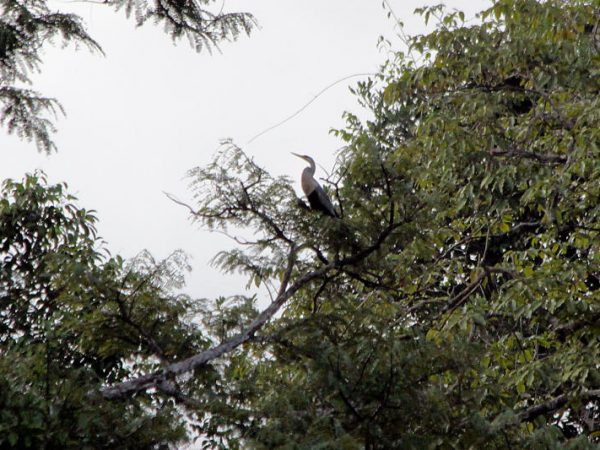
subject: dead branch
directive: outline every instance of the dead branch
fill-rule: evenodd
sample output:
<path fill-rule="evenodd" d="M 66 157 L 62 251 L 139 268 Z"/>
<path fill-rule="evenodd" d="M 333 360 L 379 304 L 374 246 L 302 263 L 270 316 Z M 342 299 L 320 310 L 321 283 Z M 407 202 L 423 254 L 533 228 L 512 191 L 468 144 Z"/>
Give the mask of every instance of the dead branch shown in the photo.
<path fill-rule="evenodd" d="M 513 148 L 505 150 L 498 147 L 490 148 L 489 155 L 497 157 L 515 157 L 534 160 L 542 163 L 557 164 L 562 164 L 567 162 L 567 156 L 563 155 L 538 153 L 516 148 Z"/>

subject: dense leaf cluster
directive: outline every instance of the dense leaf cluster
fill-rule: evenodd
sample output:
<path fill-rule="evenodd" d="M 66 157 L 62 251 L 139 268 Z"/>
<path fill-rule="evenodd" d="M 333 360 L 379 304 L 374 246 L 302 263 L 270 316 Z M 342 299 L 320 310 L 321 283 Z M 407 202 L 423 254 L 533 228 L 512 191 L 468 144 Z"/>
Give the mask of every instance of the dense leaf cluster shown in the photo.
<path fill-rule="evenodd" d="M 148 397 L 140 397 L 126 403 L 107 403 L 93 395 L 102 383 L 113 382 L 159 366 L 162 361 L 193 354 L 201 349 L 204 341 L 199 332 L 183 319 L 194 310 L 189 298 L 172 293 L 179 286 L 181 270 L 187 266 L 179 253 L 162 262 L 156 262 L 146 253 L 127 265 L 121 258 L 110 258 L 105 254 L 97 237 L 92 213 L 77 207 L 62 185 L 48 185 L 41 174 L 27 176 L 23 182 L 5 181 L 0 196 L 0 448 L 144 448 L 184 438 L 185 430 L 181 415 L 170 402 L 157 403 Z"/>
<path fill-rule="evenodd" d="M 194 216 L 217 228 L 248 223 L 262 237 L 218 258 L 225 268 L 243 270 L 262 283 L 275 282 L 283 275 L 285 255 L 296 251 L 295 278 L 322 268 L 323 274 L 307 282 L 286 305 L 283 316 L 264 328 L 245 359 L 228 361 L 246 376 L 228 381 L 244 400 L 235 402 L 235 415 L 213 414 L 209 421 L 232 432 L 225 447 L 239 441 L 256 448 L 592 448 L 598 441 L 600 392 L 598 323 L 600 318 L 600 206 L 600 118 L 598 105 L 600 56 L 597 7 L 585 1 L 498 0 L 473 23 L 465 23 L 462 13 L 445 13 L 442 7 L 421 10 L 426 19 L 439 21 L 435 32 L 410 39 L 410 50 L 387 63 L 378 79 L 360 84 L 356 92 L 375 118 L 363 124 L 350 114 L 347 128 L 336 133 L 347 142 L 329 187 L 344 216 L 340 221 L 306 213 L 295 201 L 285 180 L 270 180 L 237 149 L 229 149 L 230 160 L 192 174 L 198 184 L 216 195 L 200 194 Z"/>

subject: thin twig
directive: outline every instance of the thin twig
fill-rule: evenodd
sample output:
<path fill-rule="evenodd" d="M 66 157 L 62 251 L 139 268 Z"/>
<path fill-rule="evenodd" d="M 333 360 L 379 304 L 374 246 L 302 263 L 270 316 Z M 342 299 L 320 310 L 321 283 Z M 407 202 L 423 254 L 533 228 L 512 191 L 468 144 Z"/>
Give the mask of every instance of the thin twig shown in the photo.
<path fill-rule="evenodd" d="M 374 73 L 358 73 L 356 74 L 348 75 L 331 83 L 324 88 L 316 94 L 313 98 L 292 114 L 281 121 L 269 127 L 251 138 L 247 143 L 247 145 L 251 143 L 260 137 L 272 130 L 275 129 L 291 120 L 297 116 L 301 113 L 311 104 L 318 98 L 328 90 L 338 84 L 348 79 L 361 76 L 372 76 L 377 75 Z"/>

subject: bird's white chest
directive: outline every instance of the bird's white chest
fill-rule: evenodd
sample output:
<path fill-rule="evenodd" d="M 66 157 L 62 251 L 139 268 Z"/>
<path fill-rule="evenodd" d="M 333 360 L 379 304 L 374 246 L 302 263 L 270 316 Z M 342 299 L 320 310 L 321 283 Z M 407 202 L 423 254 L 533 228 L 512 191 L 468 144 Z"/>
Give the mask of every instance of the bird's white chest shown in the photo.
<path fill-rule="evenodd" d="M 301 177 L 301 186 L 304 193 L 308 195 L 314 191 L 316 187 L 316 182 L 314 179 L 313 175 L 310 170 L 310 167 L 303 170 Z"/>

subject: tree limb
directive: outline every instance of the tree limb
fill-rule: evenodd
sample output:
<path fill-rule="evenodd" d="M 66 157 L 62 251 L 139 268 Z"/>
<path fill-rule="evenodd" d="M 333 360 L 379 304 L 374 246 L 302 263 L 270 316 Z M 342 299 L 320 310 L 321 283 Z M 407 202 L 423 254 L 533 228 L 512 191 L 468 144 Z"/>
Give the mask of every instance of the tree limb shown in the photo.
<path fill-rule="evenodd" d="M 298 278 L 291 286 L 289 285 L 293 269 L 295 265 L 298 248 L 292 245 L 288 257 L 288 262 L 280 288 L 275 300 L 252 321 L 246 330 L 223 343 L 186 359 L 166 366 L 157 371 L 102 389 L 101 393 L 104 398 L 110 400 L 119 399 L 138 392 L 157 387 L 162 382 L 178 375 L 192 371 L 223 355 L 228 353 L 243 344 L 253 339 L 255 333 L 259 330 L 273 317 L 283 304 L 307 283 L 326 274 L 331 270 L 355 263 L 367 257 L 378 249 L 392 232 L 402 224 L 397 223 L 387 227 L 373 244 L 355 254 L 340 260 L 335 260 L 315 270 L 306 273 Z"/>
<path fill-rule="evenodd" d="M 568 394 L 562 394 L 545 402 L 528 408 L 518 413 L 517 414 L 518 423 L 531 421 L 537 417 L 544 414 L 553 412 L 567 404 L 571 398 Z M 583 400 L 591 400 L 600 398 L 600 389 L 584 391 L 579 397 Z"/>
<path fill-rule="evenodd" d="M 563 155 L 553 154 L 548 154 L 538 153 L 516 148 L 506 150 L 498 147 L 493 147 L 489 152 L 491 156 L 518 157 L 535 160 L 542 163 L 559 164 L 567 162 L 567 156 Z"/>
<path fill-rule="evenodd" d="M 328 266 L 324 266 L 299 278 L 292 286 L 288 287 L 292 271 L 295 263 L 297 249 L 293 246 L 288 256 L 288 263 L 278 295 L 274 301 L 250 324 L 246 330 L 226 342 L 181 361 L 169 365 L 153 373 L 141 376 L 125 382 L 106 388 L 100 391 L 105 399 L 117 399 L 144 390 L 155 387 L 170 377 L 191 371 L 226 353 L 231 351 L 252 338 L 255 332 L 261 328 L 298 289 L 311 280 L 332 269 Z"/>
<path fill-rule="evenodd" d="M 467 299 L 472 295 L 481 284 L 481 283 L 493 273 L 498 273 L 506 275 L 513 279 L 518 275 L 512 270 L 499 267 L 490 267 L 484 266 L 478 276 L 458 294 L 449 300 L 448 301 L 440 313 L 436 318 L 436 320 L 440 319 L 443 314 L 448 313 L 440 328 L 441 329 L 445 326 L 450 317 L 456 309 L 465 303 Z M 420 306 L 420 303 L 410 308 L 410 310 Z"/>
<path fill-rule="evenodd" d="M 564 341 L 567 336 L 585 327 L 590 325 L 592 326 L 597 325 L 600 320 L 600 312 L 598 312 L 589 315 L 564 324 L 560 324 L 555 326 L 553 331 L 558 335 L 560 341 Z"/>

